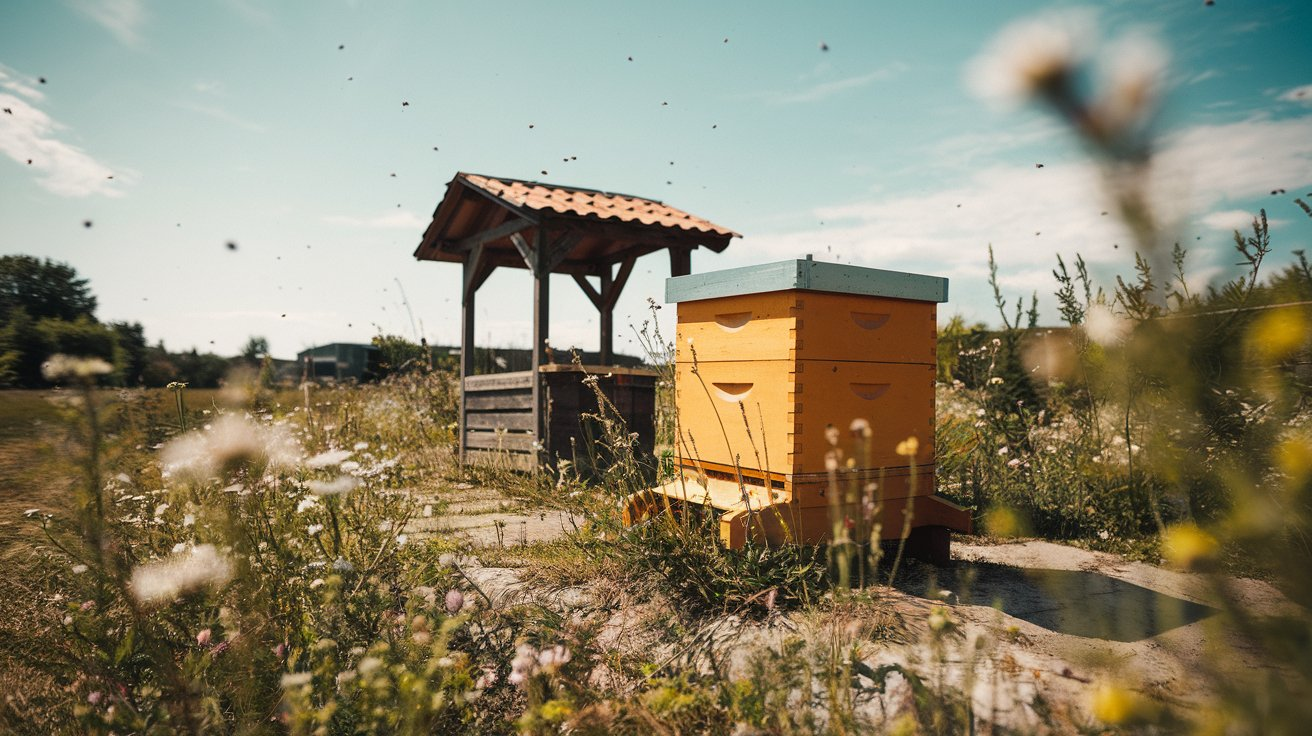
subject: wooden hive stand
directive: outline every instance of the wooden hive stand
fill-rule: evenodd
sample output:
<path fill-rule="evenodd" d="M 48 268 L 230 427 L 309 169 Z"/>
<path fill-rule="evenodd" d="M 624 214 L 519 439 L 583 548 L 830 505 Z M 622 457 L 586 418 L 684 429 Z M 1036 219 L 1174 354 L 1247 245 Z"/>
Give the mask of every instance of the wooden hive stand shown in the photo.
<path fill-rule="evenodd" d="M 831 539 L 836 514 L 849 521 L 862 514 L 880 525 L 884 541 L 909 537 L 910 549 L 939 563 L 948 561 L 948 530 L 971 531 L 969 512 L 933 495 L 936 338 L 936 306 L 948 298 L 945 278 L 813 261 L 809 258 L 670 278 L 665 301 L 677 303 L 676 402 L 678 417 L 675 477 L 661 486 L 634 496 L 626 507 L 626 521 L 634 523 L 670 503 L 707 505 L 720 511 L 720 537 L 726 545 L 740 548 L 751 534 L 773 542 L 819 543 Z"/>

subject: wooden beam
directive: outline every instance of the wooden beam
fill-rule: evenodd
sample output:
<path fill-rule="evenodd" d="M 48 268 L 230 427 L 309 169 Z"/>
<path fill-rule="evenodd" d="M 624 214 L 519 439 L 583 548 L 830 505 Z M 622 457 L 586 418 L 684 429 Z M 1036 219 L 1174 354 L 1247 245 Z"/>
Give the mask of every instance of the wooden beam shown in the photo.
<path fill-rule="evenodd" d="M 671 247 L 669 251 L 672 276 L 683 276 L 691 273 L 690 261 L 691 249 L 685 248 Z"/>
<path fill-rule="evenodd" d="M 623 261 L 611 287 L 609 291 L 608 300 L 609 306 L 613 308 L 620 294 L 633 270 L 637 258 L 631 256 Z"/>
<path fill-rule="evenodd" d="M 472 298 L 472 294 L 481 284 L 479 273 L 485 268 L 485 249 L 483 244 L 478 244 L 464 262 L 462 302 L 467 298 Z"/>
<path fill-rule="evenodd" d="M 456 242 L 454 248 L 458 251 L 468 251 L 474 248 L 519 232 L 530 227 L 535 224 L 524 218 L 519 217 L 492 228 L 483 230 L 475 234 Z"/>
<path fill-rule="evenodd" d="M 534 248 L 528 244 L 524 237 L 520 233 L 516 232 L 509 237 L 522 258 L 528 269 L 536 275 L 538 274 L 538 260 L 535 256 Z M 539 229 L 534 241 L 540 244 L 541 238 L 541 229 Z"/>
<path fill-rule="evenodd" d="M 599 312 L 599 361 L 601 365 L 609 365 L 613 359 L 613 316 L 615 299 L 618 292 L 613 281 L 611 265 L 607 265 L 601 275 L 599 300 L 594 302 Z"/>
<path fill-rule="evenodd" d="M 598 310 L 602 309 L 603 299 L 602 295 L 587 280 L 586 276 L 577 273 L 573 273 L 572 277 L 592 303 Z M 602 285 L 604 291 L 609 274 L 609 267 L 603 271 L 603 281 Z"/>
<path fill-rule="evenodd" d="M 467 414 L 468 410 L 467 393 L 464 389 L 464 381 L 474 374 L 475 298 L 477 287 L 469 288 L 477 279 L 477 269 L 479 265 L 475 259 L 468 259 L 463 263 L 464 277 L 463 282 L 466 286 L 461 302 L 461 319 L 462 323 L 460 368 L 461 384 L 459 414 L 459 436 L 461 440 L 458 447 L 459 462 L 464 463 L 466 447 L 463 439 L 467 429 Z"/>
<path fill-rule="evenodd" d="M 567 218 L 557 216 L 543 221 L 543 226 L 555 230 L 576 231 L 590 237 L 601 237 L 624 243 L 651 243 L 666 247 L 694 248 L 704 246 L 718 252 L 726 247 L 732 237 L 715 233 L 661 226 L 587 219 Z"/>
<path fill-rule="evenodd" d="M 582 238 L 581 234 L 574 232 L 567 232 L 555 240 L 548 249 L 548 255 L 546 266 L 547 272 L 554 272 L 558 266 L 562 264 L 572 252 L 574 247 Z"/>
<path fill-rule="evenodd" d="M 545 362 L 549 336 L 550 270 L 545 269 L 547 255 L 545 229 L 540 227 L 536 230 L 534 247 L 530 254 L 533 258 L 526 257 L 534 277 L 533 328 L 532 379 L 534 440 L 542 447 L 548 446 L 548 419 L 545 393 L 539 370 Z M 517 232 L 512 238 L 522 255 L 528 244 Z M 535 454 L 535 461 L 541 460 L 541 454 Z"/>
<path fill-rule="evenodd" d="M 472 192 L 482 197 L 520 217 L 532 221 L 535 225 L 540 221 L 539 217 L 527 208 L 517 206 L 498 196 L 479 187 L 468 181 L 461 179 L 462 188 L 467 192 Z M 448 189 L 448 198 L 450 193 Z"/>
<path fill-rule="evenodd" d="M 516 251 L 505 250 L 489 247 L 485 255 L 485 259 L 488 265 L 503 268 L 529 269 L 529 266 Z M 583 261 L 566 261 L 558 266 L 554 272 L 569 275 L 574 273 L 591 276 L 599 276 L 603 268 L 600 263 Z"/>

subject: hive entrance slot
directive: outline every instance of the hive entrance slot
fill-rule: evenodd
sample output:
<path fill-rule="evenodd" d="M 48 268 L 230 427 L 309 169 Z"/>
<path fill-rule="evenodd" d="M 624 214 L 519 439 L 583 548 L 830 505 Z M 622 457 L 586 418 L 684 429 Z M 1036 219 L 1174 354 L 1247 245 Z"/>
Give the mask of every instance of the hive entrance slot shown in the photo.
<path fill-rule="evenodd" d="M 885 393 L 890 385 L 886 383 L 881 384 L 867 383 L 851 383 L 850 387 L 853 393 L 860 398 L 866 400 L 872 400 L 877 398 Z"/>
<path fill-rule="evenodd" d="M 877 313 L 855 312 L 851 312 L 851 318 L 856 325 L 861 328 L 867 330 L 872 330 L 877 329 L 885 325 L 890 320 L 890 314 L 884 313 Z"/>
<path fill-rule="evenodd" d="M 748 311 L 746 312 L 740 312 L 719 314 L 715 316 L 716 323 L 724 330 L 730 332 L 736 332 L 746 325 L 752 318 L 752 312 Z"/>
<path fill-rule="evenodd" d="M 750 393 L 754 385 L 753 383 L 739 383 L 717 382 L 712 384 L 720 398 L 725 401 L 732 402 L 739 402 L 744 400 Z"/>

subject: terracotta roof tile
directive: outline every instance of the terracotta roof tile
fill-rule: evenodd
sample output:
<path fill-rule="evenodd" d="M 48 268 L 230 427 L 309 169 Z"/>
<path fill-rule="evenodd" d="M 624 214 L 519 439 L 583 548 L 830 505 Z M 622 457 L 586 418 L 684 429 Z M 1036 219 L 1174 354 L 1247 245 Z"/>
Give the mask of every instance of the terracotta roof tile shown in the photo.
<path fill-rule="evenodd" d="M 704 219 L 657 201 L 621 194 L 517 180 L 496 178 L 475 174 L 458 174 L 470 186 L 476 187 L 515 206 L 538 211 L 552 211 L 560 214 L 678 228 L 687 231 L 711 233 L 727 237 L 736 237 L 737 233 Z"/>

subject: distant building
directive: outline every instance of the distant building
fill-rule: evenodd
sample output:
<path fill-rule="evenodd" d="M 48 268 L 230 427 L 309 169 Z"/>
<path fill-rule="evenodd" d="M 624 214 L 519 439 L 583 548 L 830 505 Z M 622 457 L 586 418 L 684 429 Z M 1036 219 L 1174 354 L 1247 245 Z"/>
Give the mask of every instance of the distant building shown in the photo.
<path fill-rule="evenodd" d="M 302 371 L 302 376 L 309 380 L 323 380 L 342 381 L 351 380 L 364 381 L 374 377 L 379 349 L 371 344 L 343 343 L 331 343 L 326 345 L 310 348 L 299 353 L 297 359 Z"/>
<path fill-rule="evenodd" d="M 371 344 L 347 343 L 331 343 L 301 351 L 297 357 L 299 376 L 308 380 L 327 381 L 367 381 L 376 379 L 382 372 L 379 365 L 380 349 Z M 532 363 L 532 352 L 526 348 L 479 348 L 475 349 L 474 374 L 488 374 L 530 370 Z M 432 366 L 454 368 L 460 354 L 460 347 L 433 346 L 431 350 L 433 358 Z M 618 354 L 611 357 L 610 365 L 630 367 L 644 365 L 640 358 Z M 573 350 L 560 350 L 551 355 L 551 362 L 569 364 L 573 359 Z M 600 356 L 595 352 L 578 351 L 584 365 L 600 365 Z"/>

